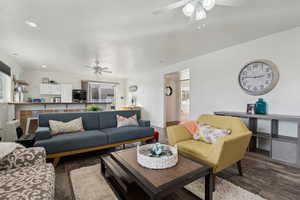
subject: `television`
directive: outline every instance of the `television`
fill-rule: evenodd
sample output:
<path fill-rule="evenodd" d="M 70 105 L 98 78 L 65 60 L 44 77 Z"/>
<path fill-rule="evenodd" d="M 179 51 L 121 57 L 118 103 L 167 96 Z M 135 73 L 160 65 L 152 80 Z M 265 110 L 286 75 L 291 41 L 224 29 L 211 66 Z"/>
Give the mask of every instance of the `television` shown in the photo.
<path fill-rule="evenodd" d="M 77 90 L 72 90 L 72 96 L 73 102 L 86 102 L 87 98 L 87 92 L 86 90 L 76 89 Z"/>

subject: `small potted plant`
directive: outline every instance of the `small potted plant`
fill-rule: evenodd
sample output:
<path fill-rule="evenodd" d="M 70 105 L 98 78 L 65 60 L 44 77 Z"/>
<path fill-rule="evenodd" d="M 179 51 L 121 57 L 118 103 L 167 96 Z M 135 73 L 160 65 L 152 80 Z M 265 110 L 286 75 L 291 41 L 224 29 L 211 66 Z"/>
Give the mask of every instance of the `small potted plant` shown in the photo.
<path fill-rule="evenodd" d="M 102 111 L 103 109 L 100 107 L 96 105 L 91 105 L 89 106 L 88 106 L 87 110 L 90 111 L 94 111 L 94 112 L 98 111 Z"/>

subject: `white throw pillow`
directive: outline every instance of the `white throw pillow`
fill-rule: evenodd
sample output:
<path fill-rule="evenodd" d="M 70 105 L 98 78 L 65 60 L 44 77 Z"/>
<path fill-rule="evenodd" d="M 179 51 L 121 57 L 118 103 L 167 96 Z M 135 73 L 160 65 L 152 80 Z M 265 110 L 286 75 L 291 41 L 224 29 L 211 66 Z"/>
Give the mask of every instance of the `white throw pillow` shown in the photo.
<path fill-rule="evenodd" d="M 49 124 L 51 131 L 52 134 L 58 134 L 72 132 L 83 132 L 84 130 L 81 116 L 80 118 L 72 120 L 68 122 L 64 122 L 52 120 L 49 120 Z"/>
<path fill-rule="evenodd" d="M 139 126 L 139 124 L 137 120 L 137 116 L 135 115 L 132 116 L 128 118 L 118 115 L 117 116 L 117 127 L 120 128 L 118 127 L 133 126 Z"/>
<path fill-rule="evenodd" d="M 200 140 L 207 143 L 212 144 L 216 142 L 219 139 L 225 136 L 230 135 L 231 131 L 226 129 L 221 129 L 215 128 L 209 125 L 199 125 L 198 128 L 198 132 L 192 136 L 196 140 Z"/>

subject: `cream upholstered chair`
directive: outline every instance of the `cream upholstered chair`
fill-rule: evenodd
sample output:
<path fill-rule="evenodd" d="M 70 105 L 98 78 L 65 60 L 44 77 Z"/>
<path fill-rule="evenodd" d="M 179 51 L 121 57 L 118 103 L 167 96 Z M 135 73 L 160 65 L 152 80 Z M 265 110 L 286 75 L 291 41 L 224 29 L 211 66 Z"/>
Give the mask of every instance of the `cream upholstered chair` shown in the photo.
<path fill-rule="evenodd" d="M 240 118 L 224 116 L 210 115 L 203 115 L 198 118 L 198 122 L 205 124 L 211 125 L 217 128 L 227 129 L 231 130 L 231 134 L 222 138 L 218 140 L 213 144 L 208 144 L 201 141 L 194 140 L 191 135 L 186 128 L 180 125 L 168 127 L 167 129 L 167 133 L 169 144 L 173 145 L 177 145 L 179 152 L 185 154 L 201 161 L 213 167 L 213 172 L 214 174 L 236 163 L 238 167 L 240 175 L 242 175 L 241 161 L 243 158 L 250 141 L 252 134 Z"/>

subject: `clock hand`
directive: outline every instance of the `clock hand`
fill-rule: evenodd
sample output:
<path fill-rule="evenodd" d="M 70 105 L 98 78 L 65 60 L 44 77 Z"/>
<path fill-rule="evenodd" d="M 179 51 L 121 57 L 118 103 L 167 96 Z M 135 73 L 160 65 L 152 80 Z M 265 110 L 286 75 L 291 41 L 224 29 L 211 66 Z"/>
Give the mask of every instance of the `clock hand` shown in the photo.
<path fill-rule="evenodd" d="M 258 76 L 253 77 L 255 78 L 260 78 L 265 76 L 266 75 L 262 75 Z"/>

